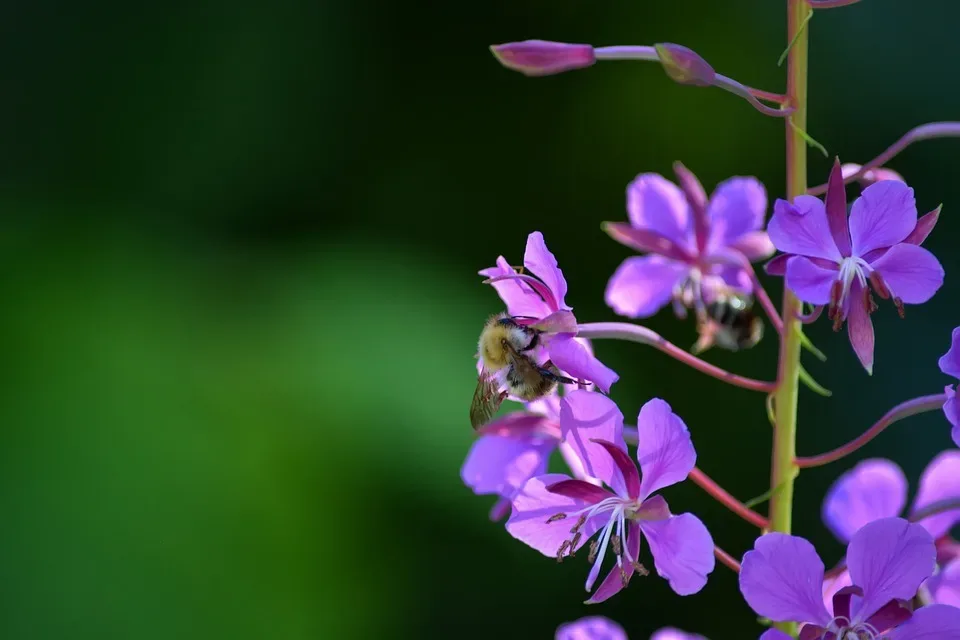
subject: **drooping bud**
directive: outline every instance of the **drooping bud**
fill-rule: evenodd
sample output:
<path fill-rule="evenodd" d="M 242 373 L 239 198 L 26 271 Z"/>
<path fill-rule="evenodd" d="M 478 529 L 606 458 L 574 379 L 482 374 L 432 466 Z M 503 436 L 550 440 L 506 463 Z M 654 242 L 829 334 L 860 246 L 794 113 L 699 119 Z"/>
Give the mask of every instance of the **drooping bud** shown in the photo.
<path fill-rule="evenodd" d="M 861 175 L 858 179 L 862 186 L 866 187 L 880 181 L 892 180 L 906 183 L 904 178 L 898 173 L 890 169 L 882 167 L 869 169 Z M 843 179 L 846 180 L 861 171 L 861 165 L 853 163 L 846 163 L 841 166 Z"/>
<path fill-rule="evenodd" d="M 661 63 L 667 75 L 677 83 L 696 86 L 711 86 L 716 78 L 715 70 L 698 54 L 685 46 L 669 43 L 662 43 L 654 45 Z"/>
<path fill-rule="evenodd" d="M 531 76 L 542 76 L 556 74 L 571 70 L 589 67 L 595 63 L 596 59 L 594 49 L 590 44 L 572 44 L 538 40 L 524 41 L 490 46 L 492 53 L 504 67 Z"/>

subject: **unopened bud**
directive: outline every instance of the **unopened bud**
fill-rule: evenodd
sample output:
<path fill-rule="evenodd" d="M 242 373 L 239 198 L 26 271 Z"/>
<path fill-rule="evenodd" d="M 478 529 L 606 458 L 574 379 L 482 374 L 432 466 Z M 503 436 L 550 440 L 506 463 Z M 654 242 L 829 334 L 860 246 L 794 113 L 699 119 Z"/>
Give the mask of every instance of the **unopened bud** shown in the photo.
<path fill-rule="evenodd" d="M 858 178 L 859 182 L 865 187 L 881 181 L 891 180 L 905 183 L 904 178 L 897 172 L 887 168 L 881 167 L 869 169 Z M 844 181 L 859 172 L 863 168 L 859 164 L 849 163 L 841 165 L 841 170 Z"/>
<path fill-rule="evenodd" d="M 523 41 L 490 46 L 491 51 L 503 66 L 528 76 L 540 76 L 556 74 L 571 70 L 589 67 L 595 63 L 596 59 L 593 46 L 585 44 L 572 44 L 538 40 Z"/>
<path fill-rule="evenodd" d="M 685 46 L 669 43 L 662 43 L 654 45 L 660 60 L 667 75 L 677 83 L 698 86 L 708 86 L 712 85 L 716 76 L 714 69 L 698 54 Z"/>

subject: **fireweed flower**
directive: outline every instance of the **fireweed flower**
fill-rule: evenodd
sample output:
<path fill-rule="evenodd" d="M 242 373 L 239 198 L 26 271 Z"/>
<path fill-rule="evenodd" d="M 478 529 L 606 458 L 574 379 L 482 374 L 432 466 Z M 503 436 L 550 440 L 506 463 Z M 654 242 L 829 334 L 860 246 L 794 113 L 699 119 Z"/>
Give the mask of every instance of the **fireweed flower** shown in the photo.
<path fill-rule="evenodd" d="M 499 417 L 482 427 L 461 469 L 461 479 L 478 495 L 496 495 L 501 496 L 490 511 L 491 520 L 498 521 L 508 514 L 512 499 L 529 479 L 546 473 L 550 456 L 557 447 L 574 477 L 596 484 L 600 482 L 585 471 L 579 449 L 583 441 L 573 437 L 567 442 L 561 424 L 566 424 L 568 429 L 598 418 L 603 422 L 591 426 L 590 437 L 597 437 L 612 441 L 622 441 L 623 421 L 603 420 L 606 406 L 597 407 L 591 392 L 584 390 L 574 390 L 561 398 L 555 393 L 526 404 L 526 409 Z"/>
<path fill-rule="evenodd" d="M 861 462 L 838 478 L 828 491 L 822 509 L 823 522 L 842 543 L 849 543 L 856 532 L 871 521 L 900 516 L 907 502 L 908 483 L 900 467 L 887 459 L 870 459 Z M 929 506 L 945 500 L 960 498 L 960 450 L 948 450 L 935 457 L 921 475 L 918 491 L 910 512 L 916 513 Z M 960 519 L 960 509 L 920 519 L 917 523 L 925 528 L 936 542 L 938 565 L 948 565 L 956 559 L 955 544 L 948 536 L 950 530 Z M 942 571 L 928 580 L 925 586 L 932 602 L 954 605 L 960 601 L 960 584 L 952 578 L 955 568 L 947 577 Z M 840 589 L 851 584 L 849 573 L 845 570 L 824 586 L 824 599 L 830 599 Z"/>
<path fill-rule="evenodd" d="M 610 278 L 605 295 L 606 303 L 620 315 L 635 318 L 651 316 L 671 301 L 679 316 L 685 308 L 708 302 L 717 286 L 725 284 L 744 292 L 752 291 L 751 279 L 736 263 L 744 257 L 752 262 L 772 256 L 774 248 L 763 228 L 767 204 L 766 192 L 762 184 L 752 177 L 734 177 L 720 184 L 708 200 L 700 182 L 678 162 L 675 167 L 680 187 L 657 174 L 641 174 L 627 187 L 627 207 L 629 223 L 605 223 L 605 229 L 616 241 L 648 255 L 627 258 Z"/>
<path fill-rule="evenodd" d="M 621 626 L 608 618 L 601 616 L 592 616 L 579 619 L 573 622 L 562 624 L 556 631 L 555 640 L 628 640 L 628 636 Z"/>
<path fill-rule="evenodd" d="M 574 378 L 594 383 L 606 393 L 619 376 L 593 356 L 587 348 L 576 340 L 577 322 L 570 307 L 565 304 L 567 284 L 554 256 L 548 249 L 541 234 L 538 230 L 528 236 L 523 263 L 526 273 L 519 273 L 500 255 L 495 266 L 479 272 L 494 287 L 506 306 L 509 314 L 543 331 L 540 342 L 546 358 L 559 368 Z"/>
<path fill-rule="evenodd" d="M 658 575 L 667 579 L 676 594 L 687 595 L 698 592 L 704 585 L 715 564 L 712 538 L 701 521 L 691 514 L 673 515 L 663 497 L 651 495 L 656 491 L 686 479 L 695 464 L 696 456 L 687 428 L 665 401 L 654 399 L 643 405 L 638 418 L 638 457 L 643 479 L 621 443 L 591 437 L 590 429 L 599 429 L 604 421 L 599 419 L 577 423 L 571 420 L 568 440 L 579 439 L 587 472 L 603 481 L 610 490 L 560 474 L 548 474 L 530 479 L 513 500 L 513 512 L 506 526 L 509 533 L 545 555 L 561 560 L 566 556 L 572 556 L 598 532 L 600 537 L 591 543 L 588 560 L 592 565 L 585 584 L 586 591 L 592 591 L 608 548 L 612 548 L 616 563 L 587 603 L 597 603 L 608 599 L 625 587 L 635 572 L 647 573 L 638 560 L 641 534 L 647 537 Z M 613 402 L 600 394 L 593 394 L 593 411 L 605 411 L 606 419 L 622 425 L 622 414 Z"/>
<path fill-rule="evenodd" d="M 948 351 L 940 358 L 938 363 L 942 372 L 955 378 L 960 378 L 960 326 L 952 331 L 951 345 Z M 960 407 L 957 402 L 955 387 L 947 384 L 945 391 L 947 398 L 943 408 L 946 417 L 953 427 L 951 434 L 954 442 L 960 447 Z"/>
<path fill-rule="evenodd" d="M 908 603 L 901 602 L 913 598 L 921 584 L 934 573 L 936 551 L 933 539 L 924 527 L 899 518 L 886 518 L 868 523 L 852 536 L 847 552 L 847 562 L 853 586 L 842 589 L 833 597 L 832 614 L 821 599 L 824 566 L 812 545 L 805 539 L 781 533 L 769 533 L 757 539 L 753 550 L 744 555 L 739 579 L 742 595 L 755 612 L 778 622 L 796 621 L 804 624 L 798 637 L 802 640 L 822 638 L 829 640 L 876 640 L 882 637 L 899 640 L 956 637 L 960 632 L 960 610 L 944 605 L 932 605 L 911 613 Z"/>
<path fill-rule="evenodd" d="M 848 220 L 840 164 L 836 161 L 830 175 L 824 202 L 812 196 L 797 196 L 792 203 L 778 199 L 767 230 L 776 248 L 783 253 L 768 264 L 767 272 L 786 276 L 786 284 L 801 300 L 816 305 L 829 305 L 829 315 L 838 331 L 848 319 L 848 334 L 854 350 L 865 369 L 872 374 L 874 347 L 874 333 L 870 314 L 877 308 L 870 289 L 883 299 L 892 299 L 902 317 L 904 304 L 920 304 L 930 299 L 943 283 L 944 271 L 934 255 L 919 246 L 931 231 L 939 214 L 939 209 L 918 220 L 913 190 L 899 181 L 880 181 L 866 188 L 853 204 Z"/>

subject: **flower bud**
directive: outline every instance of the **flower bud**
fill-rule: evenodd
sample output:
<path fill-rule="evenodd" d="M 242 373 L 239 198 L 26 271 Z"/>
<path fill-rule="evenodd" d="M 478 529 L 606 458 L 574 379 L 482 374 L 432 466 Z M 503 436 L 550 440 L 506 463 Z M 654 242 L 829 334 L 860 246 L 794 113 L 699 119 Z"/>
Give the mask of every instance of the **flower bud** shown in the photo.
<path fill-rule="evenodd" d="M 669 77 L 677 83 L 697 86 L 708 86 L 712 85 L 716 76 L 714 69 L 700 56 L 695 52 L 685 46 L 669 43 L 662 43 L 654 45 L 666 73 Z"/>
<path fill-rule="evenodd" d="M 538 40 L 528 40 L 526 41 L 490 46 L 491 51 L 503 66 L 529 76 L 540 76 L 556 74 L 571 70 L 588 67 L 594 64 L 596 60 L 593 46 L 584 44 L 572 44 Z"/>
<path fill-rule="evenodd" d="M 866 171 L 858 180 L 864 186 L 869 186 L 879 181 L 890 180 L 905 182 L 902 176 L 893 170 L 882 167 L 877 167 Z M 846 163 L 841 166 L 842 175 L 844 180 L 857 173 L 862 169 L 861 165 L 850 163 Z"/>

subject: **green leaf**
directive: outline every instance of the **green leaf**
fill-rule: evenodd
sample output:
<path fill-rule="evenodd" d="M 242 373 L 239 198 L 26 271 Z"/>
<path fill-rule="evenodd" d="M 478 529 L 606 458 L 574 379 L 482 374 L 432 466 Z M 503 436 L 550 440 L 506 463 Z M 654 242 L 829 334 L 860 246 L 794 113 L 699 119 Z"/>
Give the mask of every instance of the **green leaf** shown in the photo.
<path fill-rule="evenodd" d="M 752 508 L 769 500 L 783 489 L 787 482 L 793 482 L 799 474 L 799 468 L 794 468 L 788 480 L 785 480 L 775 487 L 756 497 L 744 502 L 744 506 L 748 508 Z"/>
<path fill-rule="evenodd" d="M 791 116 L 786 120 L 792 129 L 801 135 L 808 145 L 817 149 L 826 157 L 829 157 L 828 151 L 825 147 L 813 138 L 804 130 L 793 122 Z"/>
<path fill-rule="evenodd" d="M 803 347 L 812 353 L 815 357 L 824 362 L 827 360 L 827 356 L 813 344 L 809 338 L 803 331 L 802 326 L 798 324 L 795 326 L 801 342 L 802 347 Z"/>
<path fill-rule="evenodd" d="M 832 392 L 816 382 L 804 368 L 802 365 L 799 365 L 799 379 L 810 389 L 821 396 L 828 397 L 832 396 Z"/>
<path fill-rule="evenodd" d="M 767 395 L 766 400 L 766 406 L 767 416 L 769 421 L 771 425 L 775 427 L 776 423 L 775 407 L 774 405 L 775 395 L 772 393 Z"/>
<path fill-rule="evenodd" d="M 809 13 L 804 19 L 786 48 L 778 59 L 777 66 L 780 67 L 786 59 L 790 51 L 805 28 L 807 24 L 812 17 L 814 13 L 813 9 L 810 9 Z"/>

